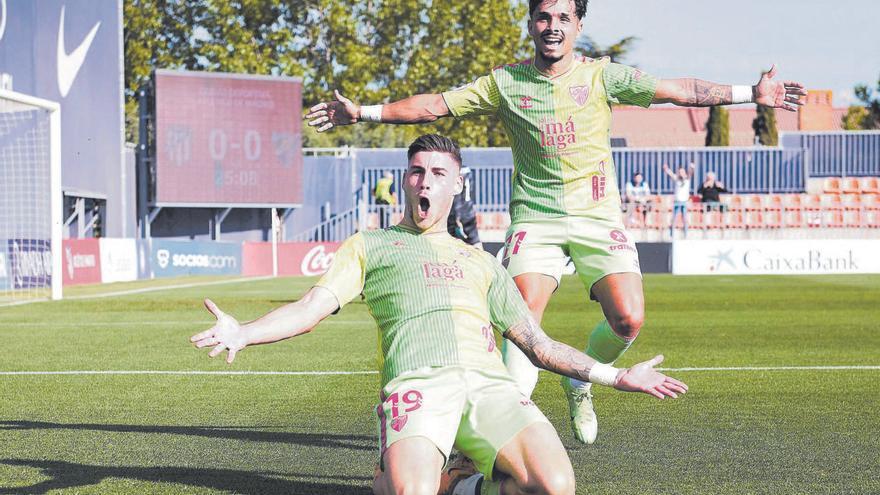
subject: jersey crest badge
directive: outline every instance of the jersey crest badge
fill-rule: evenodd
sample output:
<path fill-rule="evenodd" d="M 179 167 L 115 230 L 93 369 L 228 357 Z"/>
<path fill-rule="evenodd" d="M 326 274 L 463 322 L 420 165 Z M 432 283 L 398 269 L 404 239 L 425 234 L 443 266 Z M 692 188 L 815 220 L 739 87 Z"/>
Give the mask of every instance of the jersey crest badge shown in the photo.
<path fill-rule="evenodd" d="M 579 106 L 583 106 L 586 102 L 589 96 L 590 92 L 590 88 L 587 84 L 582 86 L 573 86 L 569 87 L 569 91 L 571 96 L 574 100 Z"/>

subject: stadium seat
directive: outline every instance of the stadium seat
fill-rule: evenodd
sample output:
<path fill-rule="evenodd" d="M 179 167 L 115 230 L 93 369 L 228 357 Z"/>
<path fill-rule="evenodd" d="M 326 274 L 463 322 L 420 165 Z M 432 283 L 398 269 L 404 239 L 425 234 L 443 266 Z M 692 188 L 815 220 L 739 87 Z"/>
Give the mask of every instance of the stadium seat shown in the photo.
<path fill-rule="evenodd" d="M 745 213 L 745 228 L 750 229 L 762 229 L 764 226 L 764 213 L 760 210 L 756 210 L 748 209 Z"/>
<path fill-rule="evenodd" d="M 841 202 L 843 209 L 843 223 L 845 227 L 850 227 L 857 228 L 861 226 L 862 218 L 861 194 L 844 194 L 841 198 Z"/>
<path fill-rule="evenodd" d="M 703 219 L 703 212 L 699 209 L 689 208 L 686 213 L 688 220 L 688 229 L 694 229 L 701 230 L 704 228 Z M 695 203 L 698 205 L 700 203 Z M 694 203 L 690 203 L 693 205 Z"/>
<path fill-rule="evenodd" d="M 880 194 L 862 194 L 861 201 L 864 215 L 862 221 L 865 226 L 869 228 L 880 228 Z"/>
<path fill-rule="evenodd" d="M 723 219 L 724 224 L 725 228 L 732 229 L 740 229 L 745 227 L 744 217 L 744 213 L 740 208 L 735 210 L 731 210 L 727 212 Z"/>
<path fill-rule="evenodd" d="M 702 211 L 702 220 L 703 228 L 710 229 L 719 229 L 725 227 L 723 215 L 718 209 L 715 209 L 711 211 Z"/>
<path fill-rule="evenodd" d="M 781 209 L 767 209 L 764 213 L 764 227 L 774 229 L 781 228 L 783 224 L 783 213 Z"/>
<path fill-rule="evenodd" d="M 820 195 L 820 206 L 823 226 L 833 228 L 843 227 L 844 223 L 843 216 L 843 207 L 841 201 L 841 195 L 837 194 L 826 194 L 828 193 Z"/>
<path fill-rule="evenodd" d="M 742 212 L 744 209 L 743 196 L 734 194 L 729 196 L 728 205 L 731 211 L 735 211 Z"/>
<path fill-rule="evenodd" d="M 842 180 L 841 192 L 847 194 L 859 193 L 861 190 L 859 178 L 851 177 Z"/>
<path fill-rule="evenodd" d="M 782 196 L 782 201 L 784 210 L 789 211 L 798 211 L 803 212 L 804 208 L 803 200 L 803 196 L 799 194 L 787 194 Z"/>
<path fill-rule="evenodd" d="M 777 194 L 769 194 L 764 197 L 765 210 L 770 211 L 779 211 L 781 212 L 784 208 L 784 196 Z"/>
<path fill-rule="evenodd" d="M 880 194 L 880 178 L 876 177 L 864 177 L 860 179 L 860 192 L 863 194 Z"/>
<path fill-rule="evenodd" d="M 750 195 L 745 195 L 744 200 L 745 206 L 747 211 L 754 211 L 761 212 L 764 210 L 764 206 L 762 198 L 762 195 L 754 194 L 748 194 Z"/>
<path fill-rule="evenodd" d="M 841 192 L 841 179 L 837 177 L 829 177 L 824 180 L 823 185 L 823 192 L 828 193 L 834 193 L 836 194 Z"/>
<path fill-rule="evenodd" d="M 800 228 L 804 227 L 804 221 L 805 219 L 804 210 L 800 208 L 794 209 L 786 209 L 784 212 L 784 226 L 787 228 Z"/>
<path fill-rule="evenodd" d="M 495 212 L 497 229 L 506 231 L 510 225 L 510 218 L 508 213 L 504 212 Z"/>
<path fill-rule="evenodd" d="M 823 226 L 821 194 L 808 194 L 804 200 L 804 214 L 807 227 L 814 228 L 818 228 Z"/>

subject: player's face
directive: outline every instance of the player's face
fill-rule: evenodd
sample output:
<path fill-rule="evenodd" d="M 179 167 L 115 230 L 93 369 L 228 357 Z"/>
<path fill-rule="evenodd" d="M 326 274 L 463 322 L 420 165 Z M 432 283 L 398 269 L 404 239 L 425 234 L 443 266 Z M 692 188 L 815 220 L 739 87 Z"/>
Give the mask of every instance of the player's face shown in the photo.
<path fill-rule="evenodd" d="M 529 34 L 532 38 L 536 48 L 536 55 L 551 63 L 558 61 L 567 55 L 573 52 L 574 44 L 582 29 L 582 24 L 576 14 L 574 1 L 570 0 L 546 0 L 535 8 L 528 23 Z"/>
<path fill-rule="evenodd" d="M 403 223 L 414 226 L 423 231 L 446 231 L 446 224 L 454 196 L 462 191 L 462 180 L 460 174 L 460 167 L 451 154 L 440 152 L 419 152 L 414 155 L 409 163 L 409 167 L 404 178 L 404 190 L 406 194 L 405 215 Z"/>

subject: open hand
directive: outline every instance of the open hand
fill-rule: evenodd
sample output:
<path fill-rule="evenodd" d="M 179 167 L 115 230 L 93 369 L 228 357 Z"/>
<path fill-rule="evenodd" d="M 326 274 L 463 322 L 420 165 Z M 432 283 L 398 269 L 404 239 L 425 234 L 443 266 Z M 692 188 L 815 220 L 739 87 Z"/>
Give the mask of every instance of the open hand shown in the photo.
<path fill-rule="evenodd" d="M 336 126 L 353 124 L 358 122 L 360 115 L 360 106 L 343 96 L 338 90 L 334 90 L 335 101 L 323 102 L 315 105 L 310 108 L 310 113 L 306 115 L 309 126 L 319 126 L 316 132 L 323 132 Z"/>
<path fill-rule="evenodd" d="M 665 357 L 658 355 L 650 360 L 635 365 L 630 368 L 621 370 L 614 384 L 614 388 L 621 391 L 642 392 L 660 399 L 667 397 L 677 398 L 679 394 L 687 393 L 688 388 L 685 383 L 665 375 L 655 370 L 654 367 L 662 362 Z"/>
<path fill-rule="evenodd" d="M 214 358 L 228 348 L 227 363 L 232 363 L 238 351 L 247 346 L 246 334 L 236 319 L 220 310 L 210 299 L 206 299 L 204 303 L 206 307 L 217 319 L 215 325 L 210 329 L 194 335 L 189 339 L 199 348 L 215 346 L 209 353 L 209 357 Z"/>
<path fill-rule="evenodd" d="M 793 81 L 777 81 L 773 80 L 777 73 L 775 63 L 767 72 L 763 72 L 761 77 L 758 83 L 755 87 L 755 102 L 768 107 L 779 108 L 789 111 L 797 111 L 798 107 L 804 104 L 800 96 L 806 96 L 807 92 L 803 84 Z"/>

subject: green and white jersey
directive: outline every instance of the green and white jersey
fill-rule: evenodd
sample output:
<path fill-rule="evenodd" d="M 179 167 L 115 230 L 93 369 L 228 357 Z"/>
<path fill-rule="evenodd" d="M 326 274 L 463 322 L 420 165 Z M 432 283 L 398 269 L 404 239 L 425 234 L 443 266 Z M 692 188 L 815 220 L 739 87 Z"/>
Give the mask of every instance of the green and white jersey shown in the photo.
<path fill-rule="evenodd" d="M 421 234 L 398 225 L 388 229 L 355 234 L 344 242 L 336 253 L 330 269 L 316 285 L 331 290 L 341 307 L 361 294 L 378 326 L 382 367 L 382 385 L 405 372 L 425 367 L 459 366 L 507 373 L 496 345 L 493 329 L 500 333 L 525 319 L 529 312 L 515 284 L 500 263 L 491 255 L 443 233 Z"/>
<path fill-rule="evenodd" d="M 635 68 L 613 63 L 607 58 L 597 60 L 577 57 L 568 72 L 551 78 L 540 73 L 529 60 L 519 63 L 500 66 L 466 86 L 443 93 L 443 98 L 454 117 L 489 114 L 497 115 L 505 126 L 512 147 L 514 166 L 510 211 L 512 222 L 564 216 L 620 216 L 620 198 L 610 144 L 611 104 L 618 103 L 649 107 L 656 91 L 657 79 Z"/>

